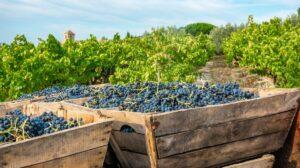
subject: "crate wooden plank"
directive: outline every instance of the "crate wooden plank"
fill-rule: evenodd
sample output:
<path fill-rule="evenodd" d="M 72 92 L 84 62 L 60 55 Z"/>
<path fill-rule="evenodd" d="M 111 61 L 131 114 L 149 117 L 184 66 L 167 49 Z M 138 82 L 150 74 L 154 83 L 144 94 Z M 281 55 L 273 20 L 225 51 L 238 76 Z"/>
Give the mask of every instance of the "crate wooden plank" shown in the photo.
<path fill-rule="evenodd" d="M 161 158 L 176 154 L 183 153 L 205 147 L 217 145 L 221 144 L 245 139 L 256 136 L 278 132 L 288 130 L 294 115 L 294 111 L 287 111 L 289 112 L 278 113 L 278 114 L 262 117 L 245 120 L 241 120 L 223 123 L 202 128 L 190 131 L 173 134 L 156 138 L 156 143 L 157 147 L 158 157 Z"/>
<path fill-rule="evenodd" d="M 25 100 L 23 101 L 18 101 L 4 102 L 0 102 L 0 117 L 1 117 L 6 113 L 4 112 L 10 111 L 16 108 L 20 108 L 24 105 L 29 104 L 30 102 L 29 100 Z"/>
<path fill-rule="evenodd" d="M 147 149 L 148 157 L 149 158 L 151 167 L 154 168 L 158 166 L 157 153 L 155 138 L 154 131 L 153 133 L 153 128 L 151 124 L 152 123 L 151 119 L 152 120 L 151 116 L 147 116 L 145 121 L 146 123 L 146 135 L 145 133 L 146 141 L 146 145 Z"/>
<path fill-rule="evenodd" d="M 85 124 L 86 123 L 91 123 L 97 121 L 94 119 L 98 119 L 100 117 L 95 113 L 90 112 L 90 110 L 77 108 L 72 106 L 70 106 L 67 104 L 62 103 L 58 102 L 49 103 L 43 102 L 38 102 L 40 103 L 35 103 L 29 104 L 23 108 L 22 107 L 22 112 L 28 115 L 39 115 L 46 111 L 51 111 L 56 115 L 60 117 L 64 117 L 66 119 L 71 119 L 69 118 L 78 119 L 82 118 Z"/>
<path fill-rule="evenodd" d="M 123 168 L 128 168 L 130 167 L 129 162 L 131 160 L 128 160 L 122 151 L 119 147 L 119 146 L 114 138 L 114 136 L 111 136 L 110 140 L 109 142 L 119 161 L 122 167 Z"/>
<path fill-rule="evenodd" d="M 115 130 L 119 130 L 123 127 L 121 126 L 127 125 L 131 127 L 135 130 L 136 133 L 145 134 L 145 126 L 144 128 L 145 122 L 145 116 L 147 116 L 148 115 L 143 113 L 127 112 L 121 112 L 117 110 L 113 109 L 93 109 L 82 106 L 80 104 L 76 104 L 76 102 L 70 100 L 63 103 L 69 105 L 68 108 L 72 108 L 79 109 L 88 110 L 93 113 L 96 113 L 102 116 L 105 116 L 113 118 L 115 120 L 112 126 L 112 129 Z"/>
<path fill-rule="evenodd" d="M 105 159 L 106 149 L 107 151 L 107 146 L 97 148 L 93 149 L 76 154 L 57 159 L 42 163 L 31 166 L 25 167 L 26 168 L 69 168 L 73 167 L 80 168 L 102 168 L 104 157 Z"/>
<path fill-rule="evenodd" d="M 65 100 L 65 102 L 72 103 L 76 104 L 81 105 L 89 100 L 91 97 L 84 97 L 86 98 L 81 98 L 75 99 Z"/>
<path fill-rule="evenodd" d="M 150 168 L 151 166 L 149 159 L 150 158 L 146 155 L 141 154 L 128 151 L 123 151 L 122 150 L 123 154 L 129 162 L 129 167 L 124 167 L 127 168 Z"/>
<path fill-rule="evenodd" d="M 275 159 L 274 155 L 268 154 L 266 154 L 259 158 L 254 159 L 240 163 L 235 164 L 223 167 L 224 168 L 272 168 L 274 163 Z"/>
<path fill-rule="evenodd" d="M 208 167 L 229 162 L 236 160 L 253 156 L 267 152 L 274 151 L 281 147 L 284 141 L 282 137 L 286 137 L 286 132 L 281 132 L 273 134 L 260 136 L 244 140 L 206 148 L 199 150 L 182 154 L 180 154 L 164 158 L 158 160 L 158 167 L 192 167 Z"/>
<path fill-rule="evenodd" d="M 152 114 L 152 124 L 154 128 L 155 136 L 159 136 L 197 129 L 200 127 L 215 124 L 226 122 L 230 122 L 234 120 L 240 119 L 244 119 L 256 117 L 260 117 L 274 114 L 285 111 L 291 110 L 296 108 L 297 102 L 296 102 L 300 95 L 300 90 L 291 90 L 291 91 L 283 93 L 270 96 L 237 102 L 219 105 L 210 106 L 191 109 L 162 113 L 156 114 Z"/>
<path fill-rule="evenodd" d="M 50 134 L 32 138 L 23 141 L 5 144 L 0 146 L 0 167 L 21 167 L 28 166 L 64 157 L 89 150 L 100 147 L 107 146 L 109 140 L 111 129 L 112 119 L 96 117 L 94 114 L 84 113 L 80 111 L 65 110 L 64 108 L 60 108 L 59 103 L 54 103 L 52 107 L 50 108 L 54 113 L 58 113 L 61 115 L 74 118 L 77 116 L 83 117 L 83 119 L 86 124 L 82 126 L 69 129 Z M 27 113 L 38 114 L 40 113 L 47 107 L 45 103 L 35 103 L 27 105 L 23 108 Z M 63 111 L 63 113 L 59 113 L 58 111 Z M 94 118 L 91 121 L 90 117 Z"/>
<path fill-rule="evenodd" d="M 119 131 L 112 131 L 112 135 L 115 139 L 121 150 L 126 150 L 138 153 L 147 154 L 146 143 L 145 139 L 145 135 L 136 133 L 135 132 L 129 133 L 127 133 Z"/>

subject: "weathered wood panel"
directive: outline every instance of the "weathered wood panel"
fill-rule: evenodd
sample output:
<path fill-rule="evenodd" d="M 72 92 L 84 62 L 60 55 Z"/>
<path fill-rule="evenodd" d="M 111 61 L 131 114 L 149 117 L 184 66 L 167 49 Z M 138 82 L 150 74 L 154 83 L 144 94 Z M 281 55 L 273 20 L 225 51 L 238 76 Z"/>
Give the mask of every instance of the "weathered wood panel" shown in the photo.
<path fill-rule="evenodd" d="M 109 142 L 119 161 L 122 167 L 123 168 L 128 168 L 130 167 L 129 162 L 129 161 L 125 156 L 121 149 L 119 147 L 115 139 L 114 140 L 114 136 L 111 136 L 110 140 Z"/>
<path fill-rule="evenodd" d="M 64 107 L 62 109 L 58 108 L 56 112 L 61 110 L 64 112 L 59 115 L 75 118 L 77 115 L 82 116 L 85 121 L 88 121 L 85 125 L 78 127 L 65 130 L 54 133 L 33 138 L 18 142 L 5 144 L 0 146 L 0 167 L 21 167 L 28 166 L 52 160 L 82 152 L 103 146 L 107 146 L 109 140 L 111 129 L 112 119 L 102 118 L 97 117 L 97 118 L 92 119 L 95 115 L 78 111 L 77 112 L 71 111 L 65 111 Z M 28 113 L 34 114 L 39 113 L 51 103 L 46 104 L 44 103 L 34 103 L 27 106 L 23 109 Z M 53 109 L 58 107 L 60 103 L 54 103 Z M 93 123 L 87 123 L 91 120 Z"/>
<path fill-rule="evenodd" d="M 249 157 L 268 152 L 274 151 L 281 147 L 283 143 L 283 138 L 281 138 L 286 136 L 286 132 L 280 132 L 275 134 L 265 135 L 248 139 L 225 144 L 217 146 L 210 147 L 195 151 L 163 158 L 158 160 L 158 167 L 164 167 L 168 168 L 170 167 L 174 168 L 195 167 L 199 168 L 199 167 L 203 168 L 225 163 L 227 162 Z"/>
<path fill-rule="evenodd" d="M 143 154 L 147 154 L 146 143 L 145 139 L 145 135 L 136 133 L 135 132 L 129 133 L 122 132 L 118 131 L 112 131 L 112 135 L 115 139 L 117 143 L 121 150 L 125 150 L 134 152 Z"/>
<path fill-rule="evenodd" d="M 299 167 L 300 167 L 300 113 L 300 98 L 298 102 L 298 108 L 295 110 L 297 111 L 296 116 L 293 122 L 292 128 L 288 136 L 288 140 L 285 143 L 284 148 L 281 150 L 282 154 L 280 155 L 286 155 L 289 157 L 288 160 L 290 163 L 295 164 Z"/>
<path fill-rule="evenodd" d="M 235 120 L 242 119 L 247 119 L 255 117 L 260 117 L 275 114 L 281 112 L 290 110 L 295 109 L 297 104 L 296 102 L 300 95 L 300 90 L 292 90 L 288 92 L 260 98 L 254 99 L 231 103 L 204 107 L 163 113 L 157 114 L 152 114 L 152 124 L 154 128 L 155 136 L 159 136 L 197 129 L 204 126 L 221 123 L 228 122 Z"/>
<path fill-rule="evenodd" d="M 66 103 L 71 103 L 79 105 L 81 105 L 89 100 L 91 97 L 87 97 L 83 98 L 73 99 L 65 100 Z"/>
<path fill-rule="evenodd" d="M 87 151 L 72 155 L 57 159 L 27 167 L 25 168 L 102 168 L 104 157 L 105 159 L 106 149 L 107 151 L 107 146 L 103 146 L 98 148 L 89 150 Z"/>
<path fill-rule="evenodd" d="M 247 120 L 237 121 L 228 122 L 216 125 L 213 125 L 195 130 L 164 136 L 156 138 L 157 151 L 159 158 L 161 158 L 176 154 L 182 153 L 205 147 L 217 145 L 234 141 L 245 139 L 256 136 L 278 132 L 283 131 L 288 131 L 289 127 L 294 115 L 295 110 L 259 118 L 255 118 Z"/>
<path fill-rule="evenodd" d="M 146 139 L 146 145 L 147 149 L 148 157 L 149 158 L 151 167 L 154 168 L 158 166 L 157 160 L 158 162 L 156 147 L 155 136 L 153 130 L 153 128 L 151 124 L 151 119 L 153 119 L 149 116 L 147 116 L 146 119 L 146 135 L 145 133 Z"/>
<path fill-rule="evenodd" d="M 68 156 L 76 153 L 81 152 L 103 146 L 107 146 L 108 142 L 111 128 L 107 125 L 103 124 L 88 124 L 88 125 L 72 129 L 61 131 L 50 135 L 46 135 L 15 143 L 0 146 L 0 167 L 19 167 L 26 166 L 51 160 L 62 157 Z"/>
<path fill-rule="evenodd" d="M 70 105 L 58 102 L 51 103 L 39 102 L 38 103 L 34 103 L 26 105 L 23 109 L 22 107 L 22 112 L 28 115 L 37 115 L 41 114 L 46 111 L 51 111 L 55 114 L 60 117 L 64 117 L 66 119 L 74 118 L 77 119 L 82 118 L 85 124 L 86 123 L 91 123 L 96 121 L 96 120 L 102 118 L 96 113 L 92 113 L 90 110 L 86 109 L 82 109 L 74 107 Z"/>
<path fill-rule="evenodd" d="M 124 156 L 126 157 L 126 161 L 127 159 L 129 163 L 129 168 L 149 168 L 151 167 L 149 159 L 150 158 L 146 155 L 141 154 L 127 151 L 122 151 Z"/>
<path fill-rule="evenodd" d="M 112 126 L 112 129 L 117 131 L 121 129 L 122 126 L 127 125 L 131 127 L 135 130 L 136 133 L 145 134 L 145 117 L 148 115 L 143 113 L 128 112 L 120 111 L 113 109 L 93 109 L 82 106 L 75 103 L 75 104 L 71 101 L 67 102 L 65 102 L 63 103 L 69 106 L 69 108 L 73 108 L 78 109 L 88 110 L 92 113 L 96 113 L 100 115 L 101 116 L 105 116 L 113 118 L 115 120 Z"/>
<path fill-rule="evenodd" d="M 267 155 L 263 155 L 262 157 L 255 159 L 254 159 L 240 163 L 235 164 L 223 167 L 224 168 L 272 168 L 274 163 L 275 159 L 274 155 L 268 154 Z"/>
<path fill-rule="evenodd" d="M 8 111 L 10 111 L 16 108 L 22 108 L 24 104 L 25 105 L 30 103 L 30 101 L 26 100 L 22 101 L 18 101 L 4 102 L 0 102 L 0 117 L 1 117 Z"/>

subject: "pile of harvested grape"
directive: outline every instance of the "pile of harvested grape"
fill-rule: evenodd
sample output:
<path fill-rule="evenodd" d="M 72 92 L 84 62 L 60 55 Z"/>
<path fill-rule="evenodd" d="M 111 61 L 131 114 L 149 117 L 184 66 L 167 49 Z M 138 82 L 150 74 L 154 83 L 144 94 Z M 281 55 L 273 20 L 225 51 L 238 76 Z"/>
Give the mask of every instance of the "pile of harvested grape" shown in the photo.
<path fill-rule="evenodd" d="M 83 123 L 82 119 L 77 120 L 72 118 L 67 121 L 62 117 L 57 116 L 51 112 L 45 112 L 38 116 L 34 117 L 25 115 L 18 109 L 16 109 L 7 113 L 4 117 L 0 118 L 0 143 L 21 141 L 26 139 L 47 134 L 75 127 L 82 125 Z"/>
<path fill-rule="evenodd" d="M 69 99 L 79 98 L 86 97 L 94 96 L 98 94 L 99 93 L 99 89 L 95 87 L 91 86 L 83 85 L 73 85 L 75 86 L 67 87 L 63 87 L 55 86 L 41 90 L 42 91 L 37 91 L 30 94 L 25 94 L 19 97 L 19 100 L 30 99 L 41 96 L 45 96 L 45 101 L 48 102 L 55 102 L 64 100 Z"/>
<path fill-rule="evenodd" d="M 125 86 L 119 85 L 107 85 L 100 89 L 98 95 L 93 97 L 87 101 L 84 105 L 85 106 L 92 108 L 98 109 L 101 108 L 110 108 L 117 107 L 122 104 L 129 94 L 132 93 L 133 90 L 131 89 L 130 85 Z"/>
<path fill-rule="evenodd" d="M 92 98 L 82 105 L 93 108 L 108 108 L 117 107 L 121 110 L 124 110 L 136 112 L 162 112 L 199 107 L 210 105 L 222 104 L 247 99 L 251 99 L 257 97 L 256 95 L 250 92 L 241 90 L 237 83 L 231 83 L 211 85 L 207 83 L 203 86 L 199 86 L 194 84 L 174 82 L 166 83 L 161 83 L 148 82 L 144 83 L 135 83 L 124 86 L 116 85 L 112 85 L 102 88 L 99 95 Z"/>
<path fill-rule="evenodd" d="M 32 92 L 34 93 L 24 94 L 22 95 L 17 99 L 21 100 L 28 99 L 32 99 L 36 97 L 45 96 L 56 94 L 60 92 L 62 92 L 62 91 L 64 87 L 56 86 L 52 86 L 54 87 L 50 87 L 39 91 Z"/>

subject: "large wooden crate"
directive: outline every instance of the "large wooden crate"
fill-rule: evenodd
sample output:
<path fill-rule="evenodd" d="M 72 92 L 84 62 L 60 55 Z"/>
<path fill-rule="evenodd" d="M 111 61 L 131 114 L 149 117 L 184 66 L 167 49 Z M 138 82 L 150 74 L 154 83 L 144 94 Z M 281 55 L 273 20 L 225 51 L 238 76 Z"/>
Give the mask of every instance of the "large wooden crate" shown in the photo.
<path fill-rule="evenodd" d="M 10 111 L 15 108 L 20 108 L 23 113 L 30 115 L 38 115 L 46 111 L 51 111 L 55 114 L 66 119 L 73 118 L 82 118 L 85 125 L 53 133 L 40 136 L 17 142 L 9 143 L 0 145 L 0 167 L 7 167 L 11 168 L 28 167 L 32 168 L 43 167 L 48 168 L 74 167 L 78 168 L 95 167 L 102 167 L 103 162 L 106 152 L 109 139 L 111 132 L 112 119 L 100 116 L 92 113 L 88 113 L 83 109 L 69 108 L 69 105 L 60 103 L 49 103 L 38 102 L 16 106 L 13 108 L 2 109 L 0 113 L 0 117 L 5 115 L 5 112 Z"/>
<path fill-rule="evenodd" d="M 294 117 L 300 95 L 300 91 L 296 89 L 273 89 L 271 90 L 263 90 L 257 91 L 260 96 L 259 98 L 231 103 L 190 109 L 159 113 L 146 113 L 118 111 L 113 109 L 89 110 L 92 112 L 113 117 L 115 120 L 113 127 L 112 135 L 110 142 L 119 160 L 123 167 L 177 167 L 181 168 L 186 167 L 214 167 L 234 163 L 255 156 L 275 151 L 282 147 L 287 135 Z M 123 128 L 129 127 L 133 128 L 134 132 L 122 132 Z M 79 99 L 71 102 L 80 104 L 87 99 Z"/>

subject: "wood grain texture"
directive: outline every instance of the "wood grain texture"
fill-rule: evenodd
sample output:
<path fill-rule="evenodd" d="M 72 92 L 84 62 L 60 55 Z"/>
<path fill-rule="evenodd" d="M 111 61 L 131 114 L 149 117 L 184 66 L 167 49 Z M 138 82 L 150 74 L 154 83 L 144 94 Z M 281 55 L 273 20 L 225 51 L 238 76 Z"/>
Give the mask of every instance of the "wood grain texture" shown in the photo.
<path fill-rule="evenodd" d="M 147 154 L 146 143 L 144 134 L 139 134 L 134 132 L 130 133 L 128 133 L 117 131 L 112 131 L 112 135 L 116 141 L 118 145 L 121 150 L 125 150 L 134 152 L 143 154 Z"/>
<path fill-rule="evenodd" d="M 66 102 L 68 101 L 64 102 L 64 103 L 71 107 L 78 109 L 81 109 L 88 110 L 93 113 L 96 113 L 101 116 L 105 116 L 109 117 L 114 118 L 114 122 L 111 129 L 119 131 L 120 130 L 122 126 L 127 125 L 131 127 L 135 130 L 135 132 L 142 134 L 145 134 L 145 116 L 149 114 L 131 112 L 119 111 L 115 109 L 93 109 L 89 108 L 76 104 L 76 102 L 72 101 Z"/>
<path fill-rule="evenodd" d="M 230 122 L 235 120 L 266 116 L 290 110 L 296 108 L 297 104 L 297 99 L 299 98 L 300 94 L 299 90 L 292 90 L 289 92 L 281 93 L 265 97 L 237 102 L 219 105 L 210 106 L 197 108 L 163 113 L 157 114 L 151 114 L 153 117 L 152 125 L 155 125 L 155 136 L 159 136 L 177 133 L 180 132 L 197 129 L 201 127 L 219 123 Z"/>
<path fill-rule="evenodd" d="M 275 160 L 275 156 L 270 154 L 266 154 L 268 155 L 263 155 L 262 157 L 239 163 L 223 167 L 224 168 L 272 168 Z"/>
<path fill-rule="evenodd" d="M 157 160 L 158 162 L 156 144 L 155 140 L 155 136 L 153 131 L 154 127 L 153 128 L 151 124 L 153 119 L 152 116 L 148 116 L 144 119 L 146 119 L 146 133 L 145 135 L 146 139 L 146 143 L 147 151 L 150 162 L 150 164 L 152 168 L 156 168 L 158 165 Z"/>
<path fill-rule="evenodd" d="M 56 115 L 60 117 L 64 117 L 66 119 L 74 118 L 77 119 L 82 118 L 85 124 L 86 123 L 91 123 L 96 121 L 100 119 L 101 120 L 108 117 L 101 117 L 96 113 L 91 112 L 90 109 L 85 109 L 77 108 L 69 104 L 67 104 L 60 102 L 47 103 L 43 102 L 39 102 L 37 103 L 32 103 L 25 106 L 22 110 L 22 112 L 28 115 L 39 115 L 46 111 L 51 111 Z"/>
<path fill-rule="evenodd" d="M 289 145 L 291 146 L 286 147 L 287 149 L 291 148 L 291 151 L 289 159 L 290 162 L 296 163 L 296 165 L 300 166 L 300 113 L 300 98 L 298 101 L 298 108 L 296 110 L 296 116 L 293 123 L 293 129 L 291 130 L 295 131 L 290 133 L 290 134 L 292 137 L 292 139 Z M 288 140 L 286 143 L 289 142 Z"/>
<path fill-rule="evenodd" d="M 280 132 L 275 134 L 265 135 L 248 139 L 225 144 L 217 146 L 210 147 L 195 151 L 163 158 L 158 160 L 158 167 L 162 168 L 166 167 L 167 168 L 171 167 L 174 168 L 184 168 L 188 167 L 193 168 L 191 167 L 203 168 L 225 163 L 230 162 L 244 158 L 274 151 L 281 147 L 284 142 L 282 137 L 286 137 L 286 132 Z"/>
<path fill-rule="evenodd" d="M 104 157 L 105 159 L 106 149 L 107 151 L 107 146 L 97 148 L 93 149 L 79 153 L 61 158 L 38 164 L 32 166 L 24 167 L 27 168 L 102 168 Z"/>
<path fill-rule="evenodd" d="M 89 150 L 107 145 L 110 137 L 111 127 L 113 120 L 106 118 L 96 117 L 96 115 L 76 110 L 74 111 L 61 108 L 60 103 L 55 103 L 51 106 L 52 103 L 40 103 L 39 102 L 35 103 L 26 105 L 23 109 L 27 114 L 38 114 L 46 109 L 51 110 L 63 117 L 70 118 L 68 117 L 76 118 L 77 116 L 82 117 L 87 124 L 82 126 L 65 130 L 50 134 L 28 139 L 23 141 L 12 143 L 5 144 L 0 146 L 0 167 L 21 167 L 28 166 L 64 157 Z"/>
<path fill-rule="evenodd" d="M 150 161 L 148 156 L 146 155 L 141 154 L 127 151 L 122 151 L 124 156 L 125 156 L 128 161 L 130 161 L 129 164 L 129 168 L 150 168 L 151 166 Z M 154 168 L 153 166 L 152 168 Z"/>
<path fill-rule="evenodd" d="M 18 101 L 4 102 L 0 102 L 0 117 L 4 116 L 6 112 L 11 111 L 17 108 L 23 108 L 23 106 L 30 103 L 30 101 L 26 100 L 24 101 Z"/>
<path fill-rule="evenodd" d="M 277 114 L 263 117 L 259 118 L 255 118 L 247 120 L 237 121 L 228 122 L 216 125 L 213 125 L 195 130 L 164 136 L 156 138 L 158 157 L 161 158 L 176 154 L 184 153 L 190 151 L 203 148 L 204 147 L 213 146 L 234 141 L 242 140 L 256 136 L 284 131 L 288 132 L 289 127 L 294 115 L 294 110 L 286 112 Z"/>
<path fill-rule="evenodd" d="M 114 138 L 114 136 L 111 136 L 111 137 L 109 142 L 119 161 L 122 167 L 123 168 L 130 168 L 130 164 L 128 163 L 130 163 L 128 159 L 124 154 L 120 148 L 119 147 L 119 146 Z"/>
<path fill-rule="evenodd" d="M 50 135 L 46 135 L 15 143 L 0 146 L 0 167 L 19 167 L 26 166 L 47 161 L 62 157 L 68 156 L 76 153 L 107 145 L 108 143 L 110 132 L 111 129 L 109 125 L 103 124 L 92 124 L 84 126 L 73 129 L 57 132 Z"/>

